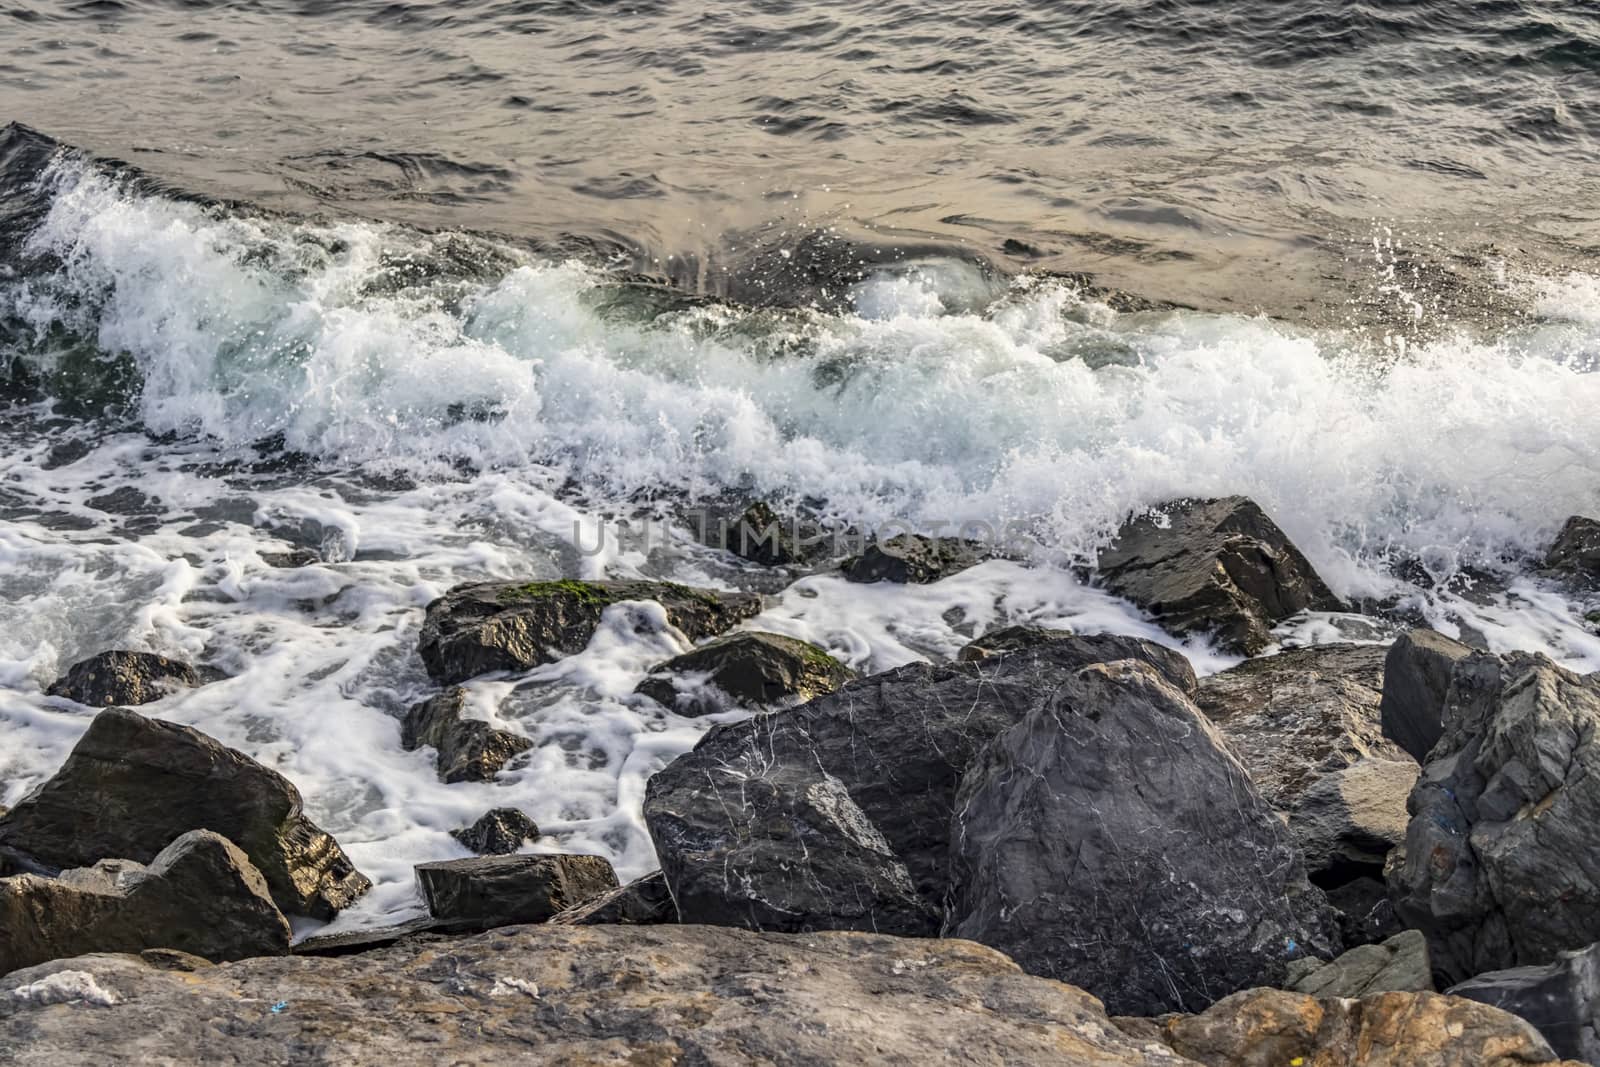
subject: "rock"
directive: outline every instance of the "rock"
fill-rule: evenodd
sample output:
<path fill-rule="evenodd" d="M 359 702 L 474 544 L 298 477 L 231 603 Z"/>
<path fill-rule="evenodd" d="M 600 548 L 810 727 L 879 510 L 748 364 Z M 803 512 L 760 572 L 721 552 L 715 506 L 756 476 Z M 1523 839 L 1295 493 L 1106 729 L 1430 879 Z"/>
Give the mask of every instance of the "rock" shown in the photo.
<path fill-rule="evenodd" d="M 602 857 L 582 855 L 516 855 L 435 862 L 415 866 L 416 875 L 431 916 L 440 920 L 472 923 L 481 928 L 545 921 L 561 911 L 618 886 L 611 864 Z"/>
<path fill-rule="evenodd" d="M 1384 992 L 1357 1000 L 1323 999 L 1272 989 L 1254 989 L 1225 998 L 1200 1015 L 1179 1016 L 1157 1021 L 1162 1040 L 1186 1059 L 1210 1067 L 1286 1067 L 1300 1063 L 1308 1067 L 1514 1067 L 1557 1062 L 1557 1057 L 1532 1026 L 1510 1014 L 1469 1001 L 1428 992 Z"/>
<path fill-rule="evenodd" d="M 1547 965 L 1516 968 L 1479 975 L 1449 989 L 1447 994 L 1491 1005 L 1516 1015 L 1534 1025 L 1558 1054 L 1592 1064 L 1600 1063 L 1600 943 L 1579 951 L 1559 953 L 1555 961 Z"/>
<path fill-rule="evenodd" d="M 1291 833 L 1303 854 L 1308 870 L 1315 872 L 1320 884 L 1338 885 L 1357 877 L 1381 877 L 1389 851 L 1403 843 L 1408 823 L 1407 800 L 1420 772 L 1418 766 L 1409 760 L 1368 758 L 1316 780 L 1293 802 L 1288 813 Z"/>
<path fill-rule="evenodd" d="M 1338 951 L 1337 931 L 1322 894 L 1311 886 L 1285 827 L 1253 785 L 1217 730 L 1185 696 L 1144 664 L 1126 661 L 1085 667 L 980 753 L 960 783 L 952 829 L 954 890 L 948 930 L 1009 953 L 1027 971 L 1080 985 L 1117 1014 L 1142 1015 L 1199 1010 L 1237 989 L 1283 981 L 1286 962 L 1304 954 Z"/>
<path fill-rule="evenodd" d="M 451 836 L 478 855 L 505 855 L 517 853 L 525 842 L 537 839 L 541 834 L 534 820 L 521 811 L 513 808 L 496 808 L 481 816 L 472 826 L 452 831 Z"/>
<path fill-rule="evenodd" d="M 1546 555 L 1545 568 L 1558 574 L 1583 578 L 1591 583 L 1600 578 L 1600 521 L 1580 516 L 1573 516 L 1568 519 Z"/>
<path fill-rule="evenodd" d="M 402 722 L 402 747 L 409 751 L 425 746 L 437 749 L 436 766 L 440 779 L 447 783 L 492 781 L 509 760 L 532 747 L 532 741 L 524 736 L 495 728 L 485 721 L 463 718 L 467 691 L 455 687 L 410 708 Z"/>
<path fill-rule="evenodd" d="M 1142 515 L 1123 524 L 1114 543 L 1100 553 L 1097 566 L 1101 581 L 1109 591 L 1145 609 L 1169 632 L 1182 634 L 1214 631 L 1218 648 L 1251 656 L 1270 645 L 1272 625 L 1305 610 L 1337 610 L 1343 607 L 1301 553 L 1255 503 L 1241 496 L 1218 499 L 1179 501 L 1163 506 L 1160 515 Z"/>
<path fill-rule="evenodd" d="M 1080 649 L 1093 649 L 1092 655 L 1100 662 L 1113 662 L 1126 659 L 1146 662 L 1187 696 L 1193 697 L 1198 692 L 1198 682 L 1192 666 L 1183 654 L 1161 645 L 1135 638 L 1106 634 L 1080 636 L 1066 631 L 1022 625 L 991 631 L 970 642 L 958 652 L 958 662 L 977 662 L 993 657 L 1064 641 L 1075 643 Z"/>
<path fill-rule="evenodd" d="M 568 925 L 620 924 L 649 925 L 678 922 L 677 910 L 665 879 L 659 870 L 632 882 L 565 909 L 550 919 L 550 923 Z"/>
<path fill-rule="evenodd" d="M 1429 753 L 1442 734 L 1442 713 L 1455 665 L 1474 651 L 1470 647 L 1431 630 L 1418 628 L 1399 636 L 1389 650 L 1385 663 L 1381 712 L 1382 732 L 1420 763 L 1426 762 Z"/>
<path fill-rule="evenodd" d="M 199 830 L 184 834 L 167 846 L 148 867 L 126 860 L 104 860 L 92 868 L 65 871 L 57 878 L 26 874 L 0 880 L 0 974 L 52 960 L 94 952 L 135 952 L 152 948 L 175 949 L 218 961 L 288 952 L 290 925 L 272 902 L 266 882 L 240 849 L 216 833 Z"/>
<path fill-rule="evenodd" d="M 270 567 L 282 569 L 293 569 L 322 563 L 322 558 L 316 550 L 302 547 L 296 547 L 282 552 L 265 552 L 260 554 L 262 561 Z"/>
<path fill-rule="evenodd" d="M 808 524 L 797 518 L 782 519 L 767 503 L 757 501 L 738 513 L 712 508 L 702 509 L 695 513 L 703 543 L 729 551 L 743 559 L 769 567 L 805 566 L 834 554 L 837 539 L 830 531 L 815 523 Z"/>
<path fill-rule="evenodd" d="M 1324 889 L 1340 912 L 1342 932 L 1351 943 L 1389 936 L 1393 922 L 1371 917 L 1383 898 L 1382 879 L 1386 853 L 1405 834 L 1407 796 L 1419 770 L 1402 750 L 1382 736 L 1378 713 L 1385 652 L 1381 646 L 1336 644 L 1295 649 L 1249 661 L 1200 681 L 1197 703 L 1218 726 L 1269 803 L 1284 814 L 1313 883 Z"/>
<path fill-rule="evenodd" d="M 1053 642 L 974 664 L 912 664 L 856 682 L 794 709 L 713 727 L 693 750 L 656 774 L 647 784 L 644 817 L 683 921 L 779 930 L 856 929 L 927 936 L 937 932 L 949 890 L 949 825 L 961 776 L 982 745 L 1020 720 L 1075 669 L 1125 651 L 1124 639 L 1079 638 Z M 1172 655 L 1150 645 L 1151 658 Z"/>
<path fill-rule="evenodd" d="M 472 922 L 449 922 L 427 917 L 390 926 L 358 929 L 343 933 L 312 936 L 291 945 L 290 952 L 295 955 L 322 956 L 340 956 L 372 951 L 379 948 L 389 947 L 404 940 L 443 940 L 455 934 L 480 932 L 481 926 Z"/>
<path fill-rule="evenodd" d="M 1364 944 L 1350 950 L 1331 961 L 1308 959 L 1295 962 L 1309 965 L 1292 972 L 1286 988 L 1320 998 L 1357 998 L 1381 992 L 1434 992 L 1425 937 L 1419 931 L 1409 930 L 1395 935 L 1380 944 Z"/>
<path fill-rule="evenodd" d="M 954 538 L 929 538 L 921 535 L 907 534 L 869 544 L 862 554 L 847 561 L 842 568 L 843 575 L 848 581 L 860 583 L 887 581 L 902 584 L 928 584 L 964 571 L 990 558 L 991 552 L 982 543 Z"/>
<path fill-rule="evenodd" d="M 1403 852 L 1391 858 L 1388 874 L 1391 897 L 1402 922 L 1426 933 L 1435 969 L 1451 984 L 1490 970 L 1552 962 L 1560 952 L 1584 947 L 1600 939 L 1600 873 L 1590 859 L 1600 852 L 1600 680 L 1576 676 L 1538 655 L 1474 653 L 1457 662 L 1444 707 L 1444 730 L 1410 798 L 1411 817 Z"/>
<path fill-rule="evenodd" d="M 17 1067 L 99 1066 L 182 1060 L 193 1063 L 336 1063 L 353 1067 L 426 1063 L 702 1064 L 720 1067 L 749 1064 L 1049 1065 L 1053 1067 L 1194 1067 L 1161 1045 L 1130 1039 L 1111 1024 L 1098 1003 L 1080 990 L 1025 975 L 997 952 L 961 941 L 913 941 L 859 934 L 766 935 L 718 928 L 537 925 L 438 942 L 409 942 L 357 956 L 254 959 L 186 974 L 161 971 L 132 956 L 96 956 L 33 968 L 0 980 L 0 1043 Z M 73 973 L 107 993 L 103 1003 L 48 1004 L 18 992 Z"/>
<path fill-rule="evenodd" d="M 192 729 L 114 707 L 98 714 L 56 775 L 19 802 L 0 821 L 0 854 L 27 868 L 46 873 L 65 868 L 90 866 L 102 859 L 123 858 L 146 864 L 177 837 L 193 829 L 212 829 L 236 844 L 265 878 L 277 907 L 286 914 L 330 918 L 372 885 L 352 864 L 334 839 L 304 817 L 300 792 L 280 774 Z"/>
<path fill-rule="evenodd" d="M 719 635 L 762 610 L 759 595 L 715 592 L 662 582 L 634 581 L 581 582 L 563 581 L 477 583 L 458 586 L 429 605 L 419 640 L 419 651 L 430 675 L 441 684 L 454 684 L 485 672 L 525 670 L 583 650 L 598 625 L 604 609 L 613 603 L 636 600 L 657 601 L 665 610 L 669 621 L 693 642 Z"/>
<path fill-rule="evenodd" d="M 107 651 L 75 664 L 47 689 L 47 695 L 66 698 L 91 707 L 104 707 L 147 704 L 160 699 L 179 689 L 196 687 L 221 678 L 221 673 L 207 668 L 199 668 L 152 653 L 129 651 Z"/>
<path fill-rule="evenodd" d="M 728 710 L 729 697 L 735 705 L 767 710 L 832 692 L 858 675 L 816 645 L 777 634 L 747 631 L 728 635 L 658 665 L 636 690 L 685 716 L 698 716 Z"/>

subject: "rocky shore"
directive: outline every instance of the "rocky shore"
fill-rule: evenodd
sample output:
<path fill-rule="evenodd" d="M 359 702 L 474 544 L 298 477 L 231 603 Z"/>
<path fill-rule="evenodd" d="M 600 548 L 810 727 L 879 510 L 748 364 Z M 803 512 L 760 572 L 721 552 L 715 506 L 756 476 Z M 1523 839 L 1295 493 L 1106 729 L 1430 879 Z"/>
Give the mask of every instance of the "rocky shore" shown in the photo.
<path fill-rule="evenodd" d="M 698 647 L 652 667 L 637 691 L 685 716 L 716 716 L 699 745 L 651 778 L 641 806 L 661 870 L 623 886 L 603 857 L 527 851 L 541 831 L 522 811 L 497 808 L 455 834 L 477 856 L 415 868 L 428 917 L 393 929 L 291 940 L 291 920 L 332 918 L 371 888 L 337 842 L 305 816 L 298 789 L 275 771 L 201 733 L 130 709 L 215 676 L 185 663 L 116 649 L 72 667 L 51 692 L 100 711 L 57 774 L 0 816 L 0 1049 L 8 1062 L 139 1062 L 986 1063 L 1273 1065 L 1497 1065 L 1600 1061 L 1600 682 L 1527 652 L 1490 652 L 1367 605 L 1396 641 L 1274 649 L 1273 626 L 1303 611 L 1347 609 L 1267 514 L 1246 498 L 1182 501 L 1130 520 L 1091 576 L 1174 635 L 1200 635 L 1247 660 L 1204 678 L 1173 648 L 1136 638 L 1012 626 L 980 634 L 956 657 L 861 677 L 819 647 L 741 627 L 761 611 L 761 597 L 652 581 L 471 583 L 429 604 L 416 651 L 438 689 L 401 716 L 405 747 L 430 751 L 443 782 L 491 782 L 528 741 L 466 714 L 459 686 L 490 671 L 513 675 L 583 650 L 609 613 L 649 606 Z M 909 537 L 842 562 L 771 552 L 761 566 L 841 569 L 849 580 L 932 583 L 983 561 L 983 545 Z M 1575 517 L 1545 561 L 1552 579 L 1588 587 L 1600 576 L 1594 522 Z"/>

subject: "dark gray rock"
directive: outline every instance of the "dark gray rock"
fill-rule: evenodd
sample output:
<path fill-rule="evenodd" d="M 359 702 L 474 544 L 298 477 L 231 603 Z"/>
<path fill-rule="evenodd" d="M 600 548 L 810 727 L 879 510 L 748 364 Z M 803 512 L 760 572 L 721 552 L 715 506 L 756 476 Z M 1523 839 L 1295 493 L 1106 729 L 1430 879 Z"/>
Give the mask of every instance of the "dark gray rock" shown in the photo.
<path fill-rule="evenodd" d="M 525 842 L 538 839 L 540 830 L 534 821 L 522 811 L 512 808 L 497 808 L 486 813 L 471 826 L 452 831 L 451 836 L 478 855 L 505 855 L 517 853 Z"/>
<path fill-rule="evenodd" d="M 264 876 L 278 907 L 287 914 L 329 918 L 371 887 L 368 879 L 355 869 L 335 840 L 304 817 L 300 792 L 280 774 L 194 730 L 115 707 L 99 713 L 55 776 L 20 801 L 0 821 L 0 855 L 9 855 L 18 866 L 48 874 L 64 868 L 88 867 L 103 859 L 122 858 L 148 864 L 176 838 L 192 829 L 210 829 L 234 842 Z"/>
<path fill-rule="evenodd" d="M 91 707 L 105 707 L 146 704 L 160 699 L 179 689 L 196 687 L 224 677 L 221 673 L 209 668 L 199 668 L 152 653 L 116 650 L 101 653 L 75 664 L 47 689 L 47 695 L 66 698 Z"/>
<path fill-rule="evenodd" d="M 1064 642 L 1095 657 L 1095 661 L 1106 662 L 1128 659 L 1146 662 L 1171 683 L 1192 698 L 1198 692 L 1198 681 L 1191 664 L 1182 653 L 1152 642 L 1113 634 L 1077 635 L 1069 631 L 1019 625 L 988 632 L 970 642 L 958 652 L 958 662 L 976 662 L 1028 649 Z"/>
<path fill-rule="evenodd" d="M 408 752 L 427 745 L 437 749 L 436 766 L 440 779 L 446 783 L 491 781 L 510 759 L 532 747 L 532 741 L 524 736 L 495 728 L 485 721 L 464 718 L 466 691 L 456 687 L 411 707 L 402 722 L 402 745 Z"/>
<path fill-rule="evenodd" d="M 1442 714 L 1455 665 L 1473 652 L 1470 647 L 1431 630 L 1418 628 L 1399 636 L 1389 650 L 1384 669 L 1383 693 L 1380 711 L 1383 733 L 1421 764 L 1443 732 Z"/>
<path fill-rule="evenodd" d="M 847 561 L 842 568 L 843 576 L 851 582 L 866 583 L 885 581 L 901 584 L 928 584 L 961 572 L 983 562 L 992 555 L 988 547 L 978 542 L 952 538 L 930 538 L 922 535 L 907 534 L 871 543 L 860 555 Z"/>
<path fill-rule="evenodd" d="M 766 710 L 832 692 L 858 675 L 819 647 L 796 639 L 772 633 L 746 631 L 728 635 L 658 665 L 636 690 L 685 716 L 698 716 L 728 710 L 729 697 L 734 705 Z"/>
<path fill-rule="evenodd" d="M 1552 964 L 1515 968 L 1483 974 L 1447 989 L 1447 994 L 1487 1004 L 1519 1016 L 1533 1024 L 1559 1055 L 1591 1064 L 1600 1064 L 1600 943 L 1578 951 L 1560 953 Z"/>
<path fill-rule="evenodd" d="M 651 778 L 643 813 L 683 921 L 782 930 L 853 929 L 925 936 L 937 932 L 949 892 L 949 830 L 960 778 L 983 745 L 1016 723 L 1077 669 L 1125 649 L 1122 639 L 1070 638 L 970 664 L 914 664 L 861 680 L 794 709 L 712 728 L 695 749 Z"/>
<path fill-rule="evenodd" d="M 1114 543 L 1097 558 L 1100 580 L 1109 591 L 1145 609 L 1167 630 L 1177 634 L 1214 633 L 1218 648 L 1253 656 L 1271 644 L 1271 626 L 1304 610 L 1338 610 L 1343 606 L 1300 552 L 1254 502 L 1239 496 L 1218 499 L 1179 501 L 1164 505 L 1159 516 L 1143 515 L 1124 523 Z"/>
<path fill-rule="evenodd" d="M 1185 696 L 1144 664 L 1126 661 L 1085 667 L 981 752 L 962 780 L 952 826 L 955 890 L 948 931 L 1006 951 L 1027 971 L 1080 985 L 1117 1014 L 1143 1015 L 1202 1010 L 1231 991 L 1282 982 L 1289 960 L 1339 949 L 1334 918 L 1320 891 L 1311 886 L 1288 833 L 1212 724 Z"/>
<path fill-rule="evenodd" d="M 94 952 L 134 952 L 155 948 L 175 949 L 217 961 L 288 952 L 291 927 L 272 901 L 265 880 L 239 849 L 218 834 L 197 829 L 179 837 L 159 853 L 148 867 L 128 860 L 105 860 L 91 868 L 68 870 L 55 879 L 29 873 L 0 880 L 0 974 L 52 960 Z"/>
<path fill-rule="evenodd" d="M 567 925 L 625 924 L 632 925 L 653 925 L 679 922 L 677 910 L 664 876 L 659 870 L 632 882 L 601 894 L 586 902 L 567 908 L 549 920 L 552 924 Z"/>
<path fill-rule="evenodd" d="M 715 592 L 662 582 L 632 581 L 583 582 L 561 581 L 476 583 L 458 586 L 429 605 L 419 640 L 419 651 L 430 675 L 441 684 L 453 684 L 490 671 L 523 671 L 585 648 L 607 606 L 627 600 L 655 601 L 665 609 L 668 620 L 694 642 L 719 635 L 762 610 L 759 595 Z"/>
<path fill-rule="evenodd" d="M 275 568 L 290 569 L 313 565 L 322 562 L 321 557 L 315 549 L 297 547 L 286 551 L 261 553 L 261 558 L 267 565 Z"/>
<path fill-rule="evenodd" d="M 1544 560 L 1546 568 L 1558 574 L 1580 578 L 1590 583 L 1600 579 L 1600 521 L 1585 517 L 1573 516 L 1567 520 Z"/>
<path fill-rule="evenodd" d="M 1332 887 L 1356 877 L 1381 877 L 1389 852 L 1403 843 L 1409 820 L 1407 801 L 1420 773 L 1417 765 L 1409 760 L 1367 758 L 1317 779 L 1289 806 L 1289 828 L 1318 884 Z"/>
<path fill-rule="evenodd" d="M 583 855 L 519 855 L 446 861 L 418 865 L 414 870 L 430 913 L 437 920 L 474 924 L 482 928 L 546 921 L 558 913 L 618 886 L 611 864 L 602 857 Z"/>
<path fill-rule="evenodd" d="M 844 535 L 834 536 L 833 531 L 820 523 L 795 516 L 781 516 L 767 503 L 758 501 L 743 509 L 708 506 L 691 513 L 690 520 L 704 544 L 726 550 L 748 561 L 771 567 L 803 567 L 841 553 L 836 550 L 844 541 Z"/>
<path fill-rule="evenodd" d="M 1433 992 L 1434 988 L 1425 937 L 1420 932 L 1409 930 L 1394 935 L 1380 944 L 1362 944 L 1328 962 L 1310 957 L 1291 963 L 1285 988 L 1320 998 L 1357 998 L 1384 992 Z"/>
<path fill-rule="evenodd" d="M 1451 984 L 1487 971 L 1552 962 L 1561 951 L 1582 948 L 1600 939 L 1600 791 L 1600 681 L 1575 675 L 1538 656 L 1474 653 L 1457 662 L 1444 706 L 1444 729 L 1409 800 L 1411 815 L 1404 849 L 1389 861 L 1389 890 L 1401 921 L 1426 933 L 1435 969 Z"/>

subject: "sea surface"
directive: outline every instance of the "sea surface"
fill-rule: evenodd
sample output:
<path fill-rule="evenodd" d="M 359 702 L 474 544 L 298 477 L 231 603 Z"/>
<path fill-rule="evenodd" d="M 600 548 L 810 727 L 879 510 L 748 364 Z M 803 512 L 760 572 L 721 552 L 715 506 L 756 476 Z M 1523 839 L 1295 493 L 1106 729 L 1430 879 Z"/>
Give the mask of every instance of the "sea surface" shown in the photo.
<path fill-rule="evenodd" d="M 756 627 L 812 639 L 864 672 L 952 654 L 976 632 L 1011 621 L 1166 638 L 1133 608 L 1098 591 L 1082 567 L 1128 513 L 1183 495 L 1247 494 L 1262 504 L 1345 598 L 1387 604 L 1493 649 L 1539 649 L 1578 669 L 1600 669 L 1599 596 L 1553 583 L 1539 561 L 1564 519 L 1600 508 L 1600 7 L 1573 2 L 1271 3 L 712 3 L 0 0 L 0 228 L 0 804 L 13 803 L 55 770 L 91 713 L 43 691 L 72 662 L 109 647 L 143 648 L 221 667 L 231 678 L 144 709 L 204 730 L 284 772 L 378 887 L 339 926 L 371 924 L 417 913 L 411 865 L 464 854 L 447 833 L 494 806 L 521 806 L 547 831 L 538 848 L 606 854 L 625 878 L 655 866 L 638 811 L 644 781 L 707 728 L 631 693 L 649 667 L 686 647 L 649 605 L 618 605 L 587 650 L 534 673 L 472 682 L 472 713 L 528 735 L 537 747 L 493 784 L 440 784 L 427 753 L 400 750 L 398 716 L 433 691 L 414 649 L 424 605 L 458 581 L 646 575 L 770 594 Z M 926 587 L 854 586 L 831 574 L 773 575 L 697 543 L 683 518 L 701 503 L 758 498 L 858 525 L 1022 530 L 1028 551 Z M 1393 627 L 1357 616 L 1315 615 L 1280 627 L 1281 642 L 1389 639 Z M 1200 640 L 1180 645 L 1204 672 L 1232 663 Z M 270 565 L 294 547 L 317 554 L 304 568 Z"/>

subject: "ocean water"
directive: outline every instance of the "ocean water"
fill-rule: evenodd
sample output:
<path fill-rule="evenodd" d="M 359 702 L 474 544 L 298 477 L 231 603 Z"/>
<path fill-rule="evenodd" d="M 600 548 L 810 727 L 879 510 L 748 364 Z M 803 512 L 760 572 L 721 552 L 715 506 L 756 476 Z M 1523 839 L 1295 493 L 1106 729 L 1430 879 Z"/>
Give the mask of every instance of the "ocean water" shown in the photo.
<path fill-rule="evenodd" d="M 488 577 L 649 576 L 768 594 L 756 627 L 811 639 L 864 672 L 952 654 L 976 632 L 1012 621 L 1135 634 L 1181 646 L 1204 672 L 1232 663 L 1202 641 L 1175 642 L 1081 569 L 1127 514 L 1181 495 L 1248 494 L 1273 515 L 1342 596 L 1389 603 L 1495 649 L 1539 649 L 1579 669 L 1600 670 L 1599 597 L 1551 583 L 1537 564 L 1564 519 L 1600 509 L 1600 273 L 1594 267 L 1600 19 L 1578 3 L 968 5 L 477 3 L 27 3 L 1 7 L 0 122 L 0 216 L 0 803 L 13 803 L 55 770 L 91 714 L 42 691 L 70 663 L 108 647 L 146 648 L 221 667 L 231 678 L 144 709 L 197 727 L 283 771 L 377 886 L 338 926 L 383 923 L 418 912 L 411 865 L 464 854 L 447 833 L 496 805 L 523 807 L 548 834 L 536 848 L 606 854 L 626 878 L 655 866 L 638 811 L 645 780 L 706 729 L 631 693 L 649 667 L 686 647 L 652 604 L 616 605 L 586 651 L 527 675 L 474 681 L 471 713 L 532 737 L 536 747 L 492 784 L 439 784 L 428 752 L 400 751 L 398 716 L 433 691 L 414 650 L 424 605 L 456 582 Z M 732 497 L 765 499 L 865 525 L 952 532 L 962 523 L 1023 532 L 1029 550 L 927 587 L 857 586 L 825 573 L 790 582 L 696 543 L 684 510 Z M 1319 614 L 1280 627 L 1281 642 L 1389 639 L 1392 624 Z M 318 552 L 316 565 L 276 569 L 265 558 L 296 546 Z"/>

